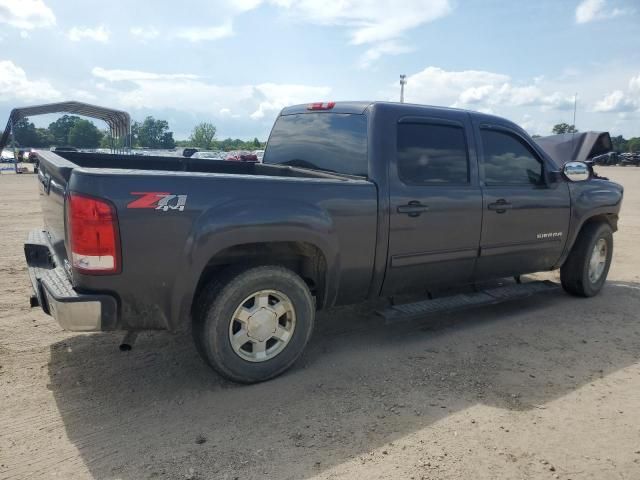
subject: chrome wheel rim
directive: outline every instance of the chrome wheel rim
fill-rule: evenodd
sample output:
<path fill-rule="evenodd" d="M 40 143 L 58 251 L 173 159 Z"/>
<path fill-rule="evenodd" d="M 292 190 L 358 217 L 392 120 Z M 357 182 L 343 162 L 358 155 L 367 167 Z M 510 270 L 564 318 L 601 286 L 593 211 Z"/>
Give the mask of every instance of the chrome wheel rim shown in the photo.
<path fill-rule="evenodd" d="M 589 263 L 588 275 L 591 283 L 595 283 L 600 280 L 605 268 L 607 259 L 607 244 L 605 238 L 601 238 L 595 243 Z"/>
<path fill-rule="evenodd" d="M 235 310 L 229 326 L 229 339 L 234 352 L 243 359 L 252 362 L 263 362 L 271 359 L 281 353 L 291 340 L 296 324 L 296 316 L 292 302 L 284 293 L 274 290 L 261 290 L 246 297 Z"/>

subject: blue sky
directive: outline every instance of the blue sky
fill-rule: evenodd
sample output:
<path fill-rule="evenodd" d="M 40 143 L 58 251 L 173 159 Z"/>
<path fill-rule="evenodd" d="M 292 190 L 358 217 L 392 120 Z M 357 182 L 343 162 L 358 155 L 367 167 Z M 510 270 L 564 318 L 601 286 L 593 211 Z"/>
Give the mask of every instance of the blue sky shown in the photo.
<path fill-rule="evenodd" d="M 278 111 L 287 104 L 327 100 L 397 100 L 399 96 L 398 74 L 407 74 L 406 100 L 411 102 L 460 107 L 494 113 L 513 119 L 531 133 L 548 134 L 555 123 L 572 121 L 574 93 L 578 94 L 577 127 L 581 130 L 607 130 L 614 134 L 640 137 L 640 3 L 636 0 L 540 0 L 534 1 L 466 0 L 405 0 L 401 2 L 369 0 L 220 0 L 175 2 L 102 0 L 0 0 L 0 117 L 6 118 L 12 107 L 64 100 L 78 100 L 127 110 L 138 121 L 148 114 L 168 120 L 176 138 L 187 138 L 194 124 L 206 120 L 216 124 L 220 137 L 265 138 Z M 41 126 L 51 121 L 50 117 L 33 120 Z"/>

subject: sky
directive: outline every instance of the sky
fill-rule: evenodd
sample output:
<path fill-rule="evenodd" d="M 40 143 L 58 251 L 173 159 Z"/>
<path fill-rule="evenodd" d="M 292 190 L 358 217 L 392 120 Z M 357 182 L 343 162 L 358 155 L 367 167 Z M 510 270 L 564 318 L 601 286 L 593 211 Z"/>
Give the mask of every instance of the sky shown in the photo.
<path fill-rule="evenodd" d="M 173 2 L 154 0 L 0 0 L 0 122 L 14 107 L 66 100 L 75 100 L 127 110 L 136 121 L 148 115 L 168 120 L 176 139 L 187 139 L 194 125 L 205 120 L 217 125 L 219 138 L 232 137 L 266 139 L 278 111 L 286 105 L 319 101 L 399 99 L 399 74 L 407 74 L 406 102 L 457 107 L 492 113 L 509 118 L 533 134 L 550 134 L 553 124 L 573 121 L 574 97 L 577 93 L 576 127 L 580 130 L 604 130 L 627 137 L 640 136 L 640 0 L 413 0 L 393 1 L 361 0 L 213 0 Z M 38 126 L 45 126 L 56 117 L 32 118 Z"/>

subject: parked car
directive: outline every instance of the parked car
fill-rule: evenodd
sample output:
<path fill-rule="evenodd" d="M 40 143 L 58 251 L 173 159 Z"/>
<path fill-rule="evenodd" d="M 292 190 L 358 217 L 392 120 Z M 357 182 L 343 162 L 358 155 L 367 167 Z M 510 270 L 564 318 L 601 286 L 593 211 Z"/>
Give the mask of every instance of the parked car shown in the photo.
<path fill-rule="evenodd" d="M 640 166 L 640 153 L 624 153 L 619 155 L 619 164 L 622 166 Z"/>
<path fill-rule="evenodd" d="M 618 154 L 615 152 L 610 152 L 591 158 L 591 162 L 596 165 L 610 166 L 618 164 Z"/>
<path fill-rule="evenodd" d="M 34 292 L 31 302 L 56 318 L 63 328 L 73 331 L 180 329 L 191 326 L 200 355 L 219 373 L 234 381 L 250 383 L 269 379 L 287 370 L 302 353 L 312 333 L 316 310 L 373 298 L 560 268 L 562 287 L 574 296 L 591 297 L 600 292 L 609 270 L 623 193 L 622 186 L 592 175 L 586 163 L 553 161 L 518 125 L 496 116 L 453 109 L 380 102 L 334 102 L 286 107 L 276 120 L 261 164 L 165 157 L 123 156 L 72 152 L 39 152 L 41 201 L 45 227 L 32 232 L 24 247 Z"/>
<path fill-rule="evenodd" d="M 258 162 L 258 157 L 254 153 L 246 151 L 231 151 L 227 153 L 226 160 L 235 161 L 254 162 Z"/>
<path fill-rule="evenodd" d="M 191 158 L 203 158 L 217 160 L 224 160 L 226 157 L 226 152 L 218 151 L 199 151 L 192 155 Z"/>
<path fill-rule="evenodd" d="M 264 155 L 264 150 L 255 150 L 253 153 L 256 155 L 257 161 L 262 162 Z"/>
<path fill-rule="evenodd" d="M 52 146 L 54 147 L 50 147 L 50 151 L 53 152 L 57 153 L 70 152 L 78 152 L 79 150 L 78 148 L 70 146 Z"/>

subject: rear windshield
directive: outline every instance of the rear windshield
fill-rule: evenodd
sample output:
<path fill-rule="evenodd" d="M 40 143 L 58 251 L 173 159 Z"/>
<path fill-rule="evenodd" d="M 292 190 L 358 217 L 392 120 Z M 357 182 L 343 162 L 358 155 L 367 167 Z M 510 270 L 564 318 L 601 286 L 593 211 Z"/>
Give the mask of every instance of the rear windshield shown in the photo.
<path fill-rule="evenodd" d="M 359 114 L 311 113 L 281 116 L 277 119 L 264 154 L 263 163 L 287 165 L 352 175 L 367 176 L 368 169 L 367 154 L 367 117 Z"/>

